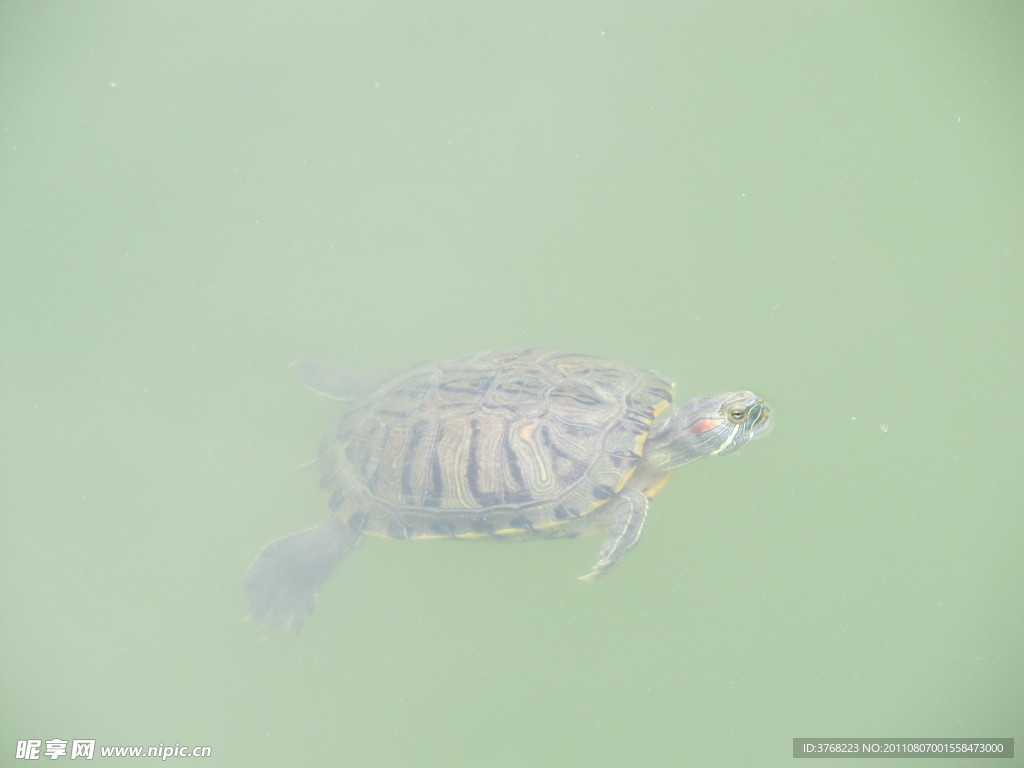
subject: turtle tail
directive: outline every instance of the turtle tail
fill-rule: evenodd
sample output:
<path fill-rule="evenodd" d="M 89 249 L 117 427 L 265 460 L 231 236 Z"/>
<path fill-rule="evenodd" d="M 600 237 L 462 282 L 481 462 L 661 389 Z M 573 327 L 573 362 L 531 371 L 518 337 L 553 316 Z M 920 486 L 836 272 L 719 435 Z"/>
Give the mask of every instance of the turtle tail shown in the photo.
<path fill-rule="evenodd" d="M 349 528 L 332 516 L 320 525 L 285 536 L 266 545 L 246 572 L 244 586 L 251 616 L 276 629 L 298 631 L 314 609 L 319 588 L 328 578 L 336 565 L 361 539 L 360 534 Z"/>

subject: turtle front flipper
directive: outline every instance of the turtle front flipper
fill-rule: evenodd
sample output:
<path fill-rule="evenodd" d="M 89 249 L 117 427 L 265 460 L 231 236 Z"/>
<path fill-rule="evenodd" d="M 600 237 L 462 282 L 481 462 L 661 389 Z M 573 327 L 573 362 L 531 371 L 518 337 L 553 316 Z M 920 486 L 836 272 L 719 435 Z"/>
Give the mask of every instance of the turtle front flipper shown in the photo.
<path fill-rule="evenodd" d="M 602 575 L 614 567 L 623 555 L 637 543 L 646 519 L 648 504 L 648 499 L 639 489 L 627 487 L 607 502 L 611 516 L 608 528 L 608 536 L 602 546 L 597 560 L 590 573 L 579 577 L 580 580 L 590 581 Z"/>
<path fill-rule="evenodd" d="M 266 545 L 249 568 L 244 579 L 244 586 L 252 617 L 264 622 L 274 628 L 298 631 L 315 607 L 319 587 L 325 582 L 337 564 L 360 540 L 361 536 L 332 516 L 322 524 L 275 540 Z"/>

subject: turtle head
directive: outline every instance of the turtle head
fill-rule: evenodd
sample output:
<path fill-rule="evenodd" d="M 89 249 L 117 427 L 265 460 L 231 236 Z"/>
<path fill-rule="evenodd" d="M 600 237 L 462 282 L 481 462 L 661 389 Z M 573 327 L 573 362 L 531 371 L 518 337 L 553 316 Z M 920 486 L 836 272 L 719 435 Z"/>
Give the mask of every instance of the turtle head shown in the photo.
<path fill-rule="evenodd" d="M 673 409 L 660 426 L 652 429 L 645 456 L 660 469 L 670 470 L 706 455 L 724 455 L 734 452 L 748 442 L 766 433 L 772 425 L 770 409 L 761 398 L 749 391 L 740 391 L 699 397 L 682 406 Z"/>

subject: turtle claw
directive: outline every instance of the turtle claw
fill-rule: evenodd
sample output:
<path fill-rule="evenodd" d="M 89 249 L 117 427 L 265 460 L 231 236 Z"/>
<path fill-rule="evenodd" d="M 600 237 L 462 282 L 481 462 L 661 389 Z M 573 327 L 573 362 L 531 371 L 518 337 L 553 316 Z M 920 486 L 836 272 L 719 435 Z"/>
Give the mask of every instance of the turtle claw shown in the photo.
<path fill-rule="evenodd" d="M 359 540 L 360 536 L 331 518 L 322 524 L 273 541 L 262 550 L 247 572 L 243 582 L 252 617 L 275 629 L 297 633 L 315 609 L 320 585 L 326 580 L 336 565 Z"/>
<path fill-rule="evenodd" d="M 274 629 L 297 633 L 314 610 L 317 600 L 317 585 L 304 578 L 300 578 L 290 569 L 276 559 L 274 550 L 263 552 L 247 573 L 244 585 L 250 608 L 250 617 Z"/>
<path fill-rule="evenodd" d="M 648 498 L 636 488 L 626 488 L 608 503 L 611 507 L 611 521 L 608 527 L 608 536 L 601 548 L 597 561 L 589 573 L 577 578 L 583 581 L 592 581 L 612 569 L 624 554 L 637 543 L 645 523 L 648 505 Z"/>

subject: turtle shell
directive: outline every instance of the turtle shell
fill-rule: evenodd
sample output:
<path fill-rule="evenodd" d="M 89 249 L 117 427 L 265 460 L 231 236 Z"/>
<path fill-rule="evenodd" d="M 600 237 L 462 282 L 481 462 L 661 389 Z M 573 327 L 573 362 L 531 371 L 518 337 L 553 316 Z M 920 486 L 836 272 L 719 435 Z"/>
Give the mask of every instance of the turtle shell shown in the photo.
<path fill-rule="evenodd" d="M 625 486 L 642 456 L 652 423 L 674 398 L 673 384 L 659 375 L 596 357 L 548 350 L 529 349 L 493 351 L 437 364 L 417 366 L 384 382 L 372 392 L 355 401 L 323 443 L 319 463 L 331 510 L 348 527 L 366 534 L 394 538 L 461 538 L 560 535 L 557 530 L 589 515 Z"/>

